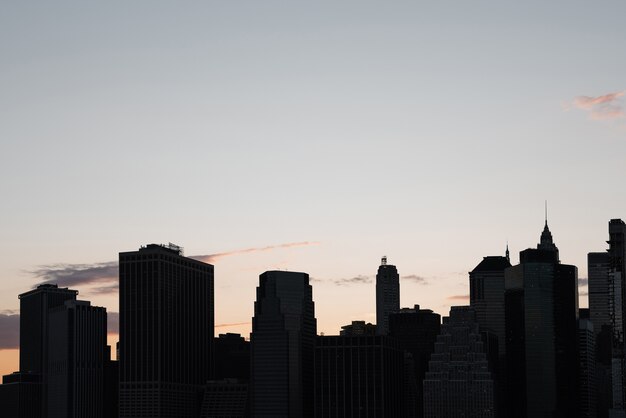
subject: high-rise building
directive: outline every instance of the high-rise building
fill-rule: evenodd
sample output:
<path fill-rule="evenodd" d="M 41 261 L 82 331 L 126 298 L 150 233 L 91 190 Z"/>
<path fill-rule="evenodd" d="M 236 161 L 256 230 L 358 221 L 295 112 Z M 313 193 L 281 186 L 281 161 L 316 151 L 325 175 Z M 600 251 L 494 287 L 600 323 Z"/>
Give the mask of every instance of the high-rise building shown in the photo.
<path fill-rule="evenodd" d="M 260 275 L 252 323 L 251 344 L 251 395 L 252 416 L 257 418 L 312 417 L 314 408 L 314 354 L 316 330 L 316 322 L 311 287 L 308 274 L 284 271 L 268 271 Z"/>
<path fill-rule="evenodd" d="M 490 371 L 486 352 L 478 324 L 475 320 L 475 314 L 469 306 L 452 306 L 450 316 L 444 318 L 440 333 L 435 344 L 435 350 L 431 357 L 424 382 L 424 418 L 455 418 L 460 417 L 495 418 L 494 382 Z"/>
<path fill-rule="evenodd" d="M 49 341 L 49 310 L 62 305 L 69 300 L 76 300 L 78 291 L 59 287 L 53 284 L 43 284 L 32 290 L 19 295 L 20 303 L 20 372 L 39 374 L 41 378 L 41 417 L 47 417 L 48 410 L 47 393 Z"/>
<path fill-rule="evenodd" d="M 595 343 L 594 324 L 589 318 L 589 309 L 579 309 L 578 332 L 579 370 L 579 418 L 597 418 L 596 401 L 596 359 L 595 355 L 596 345 Z"/>
<path fill-rule="evenodd" d="M 120 304 L 120 334 L 119 357 L 120 390 L 119 394 L 120 418 L 152 417 L 159 418 L 198 417 L 201 397 L 206 383 L 212 375 L 214 323 L 214 295 L 213 266 L 196 260 L 184 257 L 181 248 L 172 244 L 166 246 L 151 244 L 132 252 L 119 253 Z"/>
<path fill-rule="evenodd" d="M 480 327 L 481 331 L 493 333 L 496 337 L 498 350 L 496 364 L 493 371 L 496 384 L 496 397 L 498 405 L 498 411 L 504 410 L 506 393 L 505 392 L 506 351 L 505 324 L 505 270 L 511 266 L 508 255 L 509 253 L 507 244 L 506 256 L 487 256 L 469 273 L 470 289 L 470 304 L 476 315 L 476 320 Z"/>
<path fill-rule="evenodd" d="M 578 283 L 576 266 L 560 264 L 558 249 L 554 243 L 546 222 L 538 249 L 528 249 L 520 252 L 520 264 L 505 270 L 506 345 L 508 394 L 507 404 L 509 417 L 537 418 L 542 417 L 560 418 L 571 417 L 577 415 L 578 373 L 577 345 Z"/>
<path fill-rule="evenodd" d="M 624 333 L 626 324 L 624 320 L 626 313 L 625 295 L 626 289 L 626 248 L 624 243 L 626 234 L 626 224 L 620 219 L 612 219 L 609 223 L 609 249 L 604 253 L 588 253 L 589 302 L 590 314 L 596 336 L 597 354 L 596 369 L 598 416 L 603 418 L 609 414 L 613 417 L 626 417 L 626 397 L 624 391 L 626 384 L 626 366 L 624 346 Z"/>
<path fill-rule="evenodd" d="M 405 417 L 403 397 L 404 381 L 404 352 L 396 340 L 388 336 L 318 336 L 316 341 L 315 356 L 315 418 L 374 418 Z"/>
<path fill-rule="evenodd" d="M 64 305 L 49 309 L 48 360 L 48 418 L 102 418 L 104 409 L 104 383 L 107 323 L 106 308 L 92 306 L 86 301 L 67 300 Z"/>
<path fill-rule="evenodd" d="M 396 312 L 389 315 L 389 335 L 394 338 L 399 342 L 401 348 L 410 354 L 412 367 L 413 379 L 416 385 L 414 400 L 415 404 L 411 409 L 415 411 L 415 416 L 419 417 L 423 417 L 423 381 L 428 367 L 428 363 L 433 352 L 435 343 L 440 332 L 441 323 L 441 319 L 440 315 L 428 309 L 420 309 L 420 305 L 414 305 L 414 308 L 403 308 Z M 410 402 L 410 396 L 406 395 L 407 402 Z"/>
<path fill-rule="evenodd" d="M 379 266 L 376 278 L 376 307 L 377 333 L 380 335 L 386 335 L 389 330 L 388 318 L 390 313 L 397 312 L 400 308 L 400 291 L 399 276 L 395 266 L 387 264 L 387 257 L 382 257 L 381 265 Z"/>

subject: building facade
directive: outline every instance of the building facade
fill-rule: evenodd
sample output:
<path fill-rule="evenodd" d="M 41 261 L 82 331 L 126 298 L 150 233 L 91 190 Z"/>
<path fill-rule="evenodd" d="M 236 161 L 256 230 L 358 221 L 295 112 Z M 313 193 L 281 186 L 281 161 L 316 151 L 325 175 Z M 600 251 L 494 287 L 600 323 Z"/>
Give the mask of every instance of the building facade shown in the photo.
<path fill-rule="evenodd" d="M 387 257 L 383 257 L 376 276 L 376 307 L 377 333 L 380 335 L 387 335 L 389 330 L 388 318 L 390 313 L 397 312 L 400 308 L 400 291 L 399 276 L 395 266 L 387 264 Z"/>
<path fill-rule="evenodd" d="M 165 418 L 198 417 L 204 385 L 211 377 L 213 370 L 214 296 L 213 266 L 196 260 L 184 257 L 181 248 L 172 244 L 166 246 L 150 244 L 136 251 L 119 253 L 120 295 L 119 396 L 120 418 L 133 418 L 144 417 Z"/>
<path fill-rule="evenodd" d="M 86 301 L 69 300 L 62 306 L 49 310 L 49 321 L 48 388 L 48 418 L 102 418 L 104 409 L 105 375 L 107 320 L 105 308 L 92 306 Z"/>
<path fill-rule="evenodd" d="M 462 417 L 485 418 L 496 418 L 495 411 L 494 383 L 489 367 L 486 351 L 473 310 L 467 306 L 458 307 L 452 306 L 449 317 L 444 318 L 440 333 L 435 344 L 435 350 L 431 357 L 424 382 L 424 418 L 453 418 Z"/>
<path fill-rule="evenodd" d="M 577 340 L 578 290 L 577 267 L 560 263 L 558 249 L 554 243 L 546 222 L 538 249 L 528 249 L 520 252 L 520 264 L 505 270 L 506 349 L 507 365 L 507 405 L 509 417 L 532 418 L 563 418 L 575 416 L 578 412 L 578 373 Z"/>
<path fill-rule="evenodd" d="M 251 405 L 252 416 L 257 418 L 312 417 L 314 409 L 314 356 L 316 329 L 316 322 L 311 287 L 308 274 L 304 273 L 283 271 L 268 271 L 260 275 L 252 322 L 251 345 Z"/>
<path fill-rule="evenodd" d="M 318 336 L 315 351 L 315 416 L 319 418 L 374 418 L 407 417 L 404 409 L 404 352 L 397 341 L 390 336 Z"/>

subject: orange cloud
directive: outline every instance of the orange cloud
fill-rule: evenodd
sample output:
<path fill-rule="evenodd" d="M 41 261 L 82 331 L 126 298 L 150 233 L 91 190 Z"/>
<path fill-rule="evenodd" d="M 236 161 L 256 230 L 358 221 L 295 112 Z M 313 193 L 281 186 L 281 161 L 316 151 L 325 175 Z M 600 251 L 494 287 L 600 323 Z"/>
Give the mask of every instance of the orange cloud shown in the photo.
<path fill-rule="evenodd" d="M 453 295 L 446 298 L 449 300 L 454 300 L 465 301 L 469 300 L 469 295 Z"/>
<path fill-rule="evenodd" d="M 614 119 L 626 117 L 626 113 L 619 99 L 625 94 L 624 90 L 619 92 L 609 93 L 604 95 L 595 97 L 587 96 L 577 96 L 572 103 L 572 105 L 578 108 L 589 112 L 591 119 L 597 120 Z"/>
<path fill-rule="evenodd" d="M 270 251 L 270 250 L 286 248 L 299 247 L 315 245 L 319 245 L 319 242 L 303 241 L 305 242 L 298 242 L 281 244 L 262 247 L 256 247 L 243 249 L 220 253 L 211 254 L 207 255 L 201 255 L 191 256 L 190 258 L 209 263 L 213 263 L 219 259 L 230 256 L 249 253 Z"/>

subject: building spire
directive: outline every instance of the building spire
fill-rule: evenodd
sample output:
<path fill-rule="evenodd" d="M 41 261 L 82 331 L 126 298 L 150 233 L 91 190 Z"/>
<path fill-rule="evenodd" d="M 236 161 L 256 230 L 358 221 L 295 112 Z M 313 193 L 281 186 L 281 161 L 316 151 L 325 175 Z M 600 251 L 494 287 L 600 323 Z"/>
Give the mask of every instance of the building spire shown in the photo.
<path fill-rule="evenodd" d="M 509 261 L 510 263 L 510 257 L 508 244 L 508 240 L 507 239 L 506 247 L 505 256 L 508 262 Z"/>
<path fill-rule="evenodd" d="M 545 226 L 547 229 L 547 216 L 548 218 L 547 213 L 547 200 L 545 200 Z"/>

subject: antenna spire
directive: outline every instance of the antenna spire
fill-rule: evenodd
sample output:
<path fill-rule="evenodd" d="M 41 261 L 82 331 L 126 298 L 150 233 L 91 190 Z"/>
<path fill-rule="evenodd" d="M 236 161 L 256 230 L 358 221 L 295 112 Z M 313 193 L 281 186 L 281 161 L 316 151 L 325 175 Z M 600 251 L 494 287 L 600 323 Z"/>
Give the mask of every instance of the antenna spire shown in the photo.
<path fill-rule="evenodd" d="M 545 225 L 547 226 L 547 200 L 545 200 Z"/>

